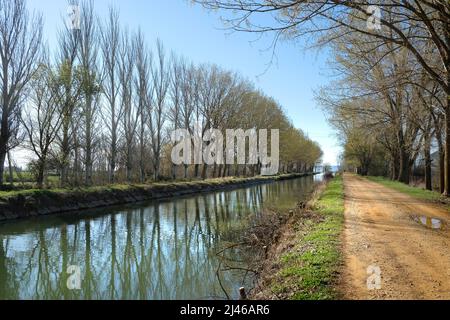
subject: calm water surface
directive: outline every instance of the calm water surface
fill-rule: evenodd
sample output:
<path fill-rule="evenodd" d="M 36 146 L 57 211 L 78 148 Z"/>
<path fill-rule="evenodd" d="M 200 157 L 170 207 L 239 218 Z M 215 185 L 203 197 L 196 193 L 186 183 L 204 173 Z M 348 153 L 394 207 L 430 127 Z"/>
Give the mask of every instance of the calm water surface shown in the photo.
<path fill-rule="evenodd" d="M 212 193 L 118 208 L 64 215 L 0 224 L 0 299 L 216 299 L 226 297 L 216 275 L 220 260 L 216 254 L 221 249 L 236 238 L 240 230 L 250 222 L 256 220 L 264 207 L 291 208 L 311 191 L 317 178 L 308 177 L 230 191 Z M 240 272 L 220 272 L 221 283 L 232 298 L 236 298 L 238 288 L 251 280 Z M 237 260 L 247 258 L 252 254 L 244 249 L 232 253 Z M 79 284 L 75 278 L 78 271 L 80 275 Z M 68 289 L 79 285 L 80 289 Z"/>

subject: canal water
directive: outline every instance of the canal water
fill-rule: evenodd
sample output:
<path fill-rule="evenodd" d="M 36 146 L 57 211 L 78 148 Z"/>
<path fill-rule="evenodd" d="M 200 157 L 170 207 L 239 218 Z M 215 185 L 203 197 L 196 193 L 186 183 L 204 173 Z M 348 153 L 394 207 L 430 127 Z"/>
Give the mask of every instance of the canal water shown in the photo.
<path fill-rule="evenodd" d="M 225 290 L 230 298 L 237 298 L 239 286 L 247 286 L 252 277 L 240 271 L 223 271 L 218 252 L 239 237 L 239 230 L 258 219 L 264 209 L 277 208 L 290 209 L 308 195 L 319 178 L 315 176 L 283 181 L 234 190 L 197 195 L 124 207 L 112 208 L 96 211 L 37 218 L 0 224 L 0 299 L 217 299 L 226 298 Z M 233 251 L 233 259 L 237 261 L 251 258 L 251 248 Z"/>

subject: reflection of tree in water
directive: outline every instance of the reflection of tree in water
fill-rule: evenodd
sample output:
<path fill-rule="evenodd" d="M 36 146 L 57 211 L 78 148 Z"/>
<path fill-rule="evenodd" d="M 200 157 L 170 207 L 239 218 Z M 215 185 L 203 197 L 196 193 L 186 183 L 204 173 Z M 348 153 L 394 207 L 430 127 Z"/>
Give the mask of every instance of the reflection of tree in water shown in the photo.
<path fill-rule="evenodd" d="M 5 240 L 0 234 L 0 299 L 17 299 L 19 296 L 19 282 L 15 279 L 15 275 L 11 273 L 11 270 L 15 270 L 17 268 L 16 263 L 13 258 L 10 258 L 9 249 L 9 242 L 7 238 Z"/>
<path fill-rule="evenodd" d="M 214 298 L 225 296 L 215 275 L 220 263 L 216 253 L 229 243 L 236 240 L 238 230 L 250 219 L 257 219 L 264 202 L 275 206 L 279 200 L 295 203 L 300 193 L 312 183 L 293 180 L 269 185 L 262 185 L 240 190 L 207 194 L 170 201 L 162 201 L 141 208 L 125 210 L 109 214 L 84 214 L 78 217 L 50 217 L 37 224 L 21 222 L 0 227 L 0 298 L 69 299 L 163 299 Z M 221 276 L 222 284 L 236 298 L 238 287 L 242 285 L 242 272 L 223 272 Z M 73 291 L 67 289 L 67 268 L 71 265 L 80 266 L 82 273 L 82 289 Z M 252 257 L 240 248 L 231 252 L 230 258 L 243 261 Z"/>

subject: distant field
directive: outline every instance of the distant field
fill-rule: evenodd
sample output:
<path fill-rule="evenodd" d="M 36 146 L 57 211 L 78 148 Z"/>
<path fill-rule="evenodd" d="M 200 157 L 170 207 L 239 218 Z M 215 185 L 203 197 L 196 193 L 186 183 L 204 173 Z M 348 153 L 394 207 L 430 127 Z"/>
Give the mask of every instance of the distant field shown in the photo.
<path fill-rule="evenodd" d="M 25 172 L 25 171 L 20 173 L 14 172 L 13 175 L 14 182 L 19 182 L 23 181 L 28 182 L 33 182 L 34 180 L 34 176 L 29 172 Z M 9 172 L 4 172 L 4 179 L 5 181 L 9 181 L 10 177 Z"/>
<path fill-rule="evenodd" d="M 27 188 L 31 188 L 35 187 L 36 181 L 36 179 L 34 175 L 30 172 L 25 171 L 20 173 L 14 172 L 13 175 L 13 183 L 14 187 L 18 187 L 21 188 L 25 187 Z M 47 176 L 47 182 L 50 186 L 55 187 L 57 186 L 59 181 L 59 177 L 50 175 L 51 176 Z M 4 182 L 8 185 L 10 181 L 10 176 L 8 172 L 4 172 Z"/>

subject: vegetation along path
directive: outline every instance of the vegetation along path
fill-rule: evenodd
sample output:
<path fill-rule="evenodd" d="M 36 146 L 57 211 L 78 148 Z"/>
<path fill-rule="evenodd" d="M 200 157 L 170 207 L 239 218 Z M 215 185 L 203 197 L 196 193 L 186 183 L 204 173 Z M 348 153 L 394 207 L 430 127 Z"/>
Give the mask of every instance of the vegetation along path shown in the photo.
<path fill-rule="evenodd" d="M 345 226 L 343 236 L 343 247 L 344 263 L 340 288 L 345 299 L 450 299 L 450 214 L 444 206 L 409 195 L 354 175 L 344 175 L 345 197 Z M 381 273 L 381 281 L 378 286 L 373 275 L 377 276 L 377 267 Z"/>

